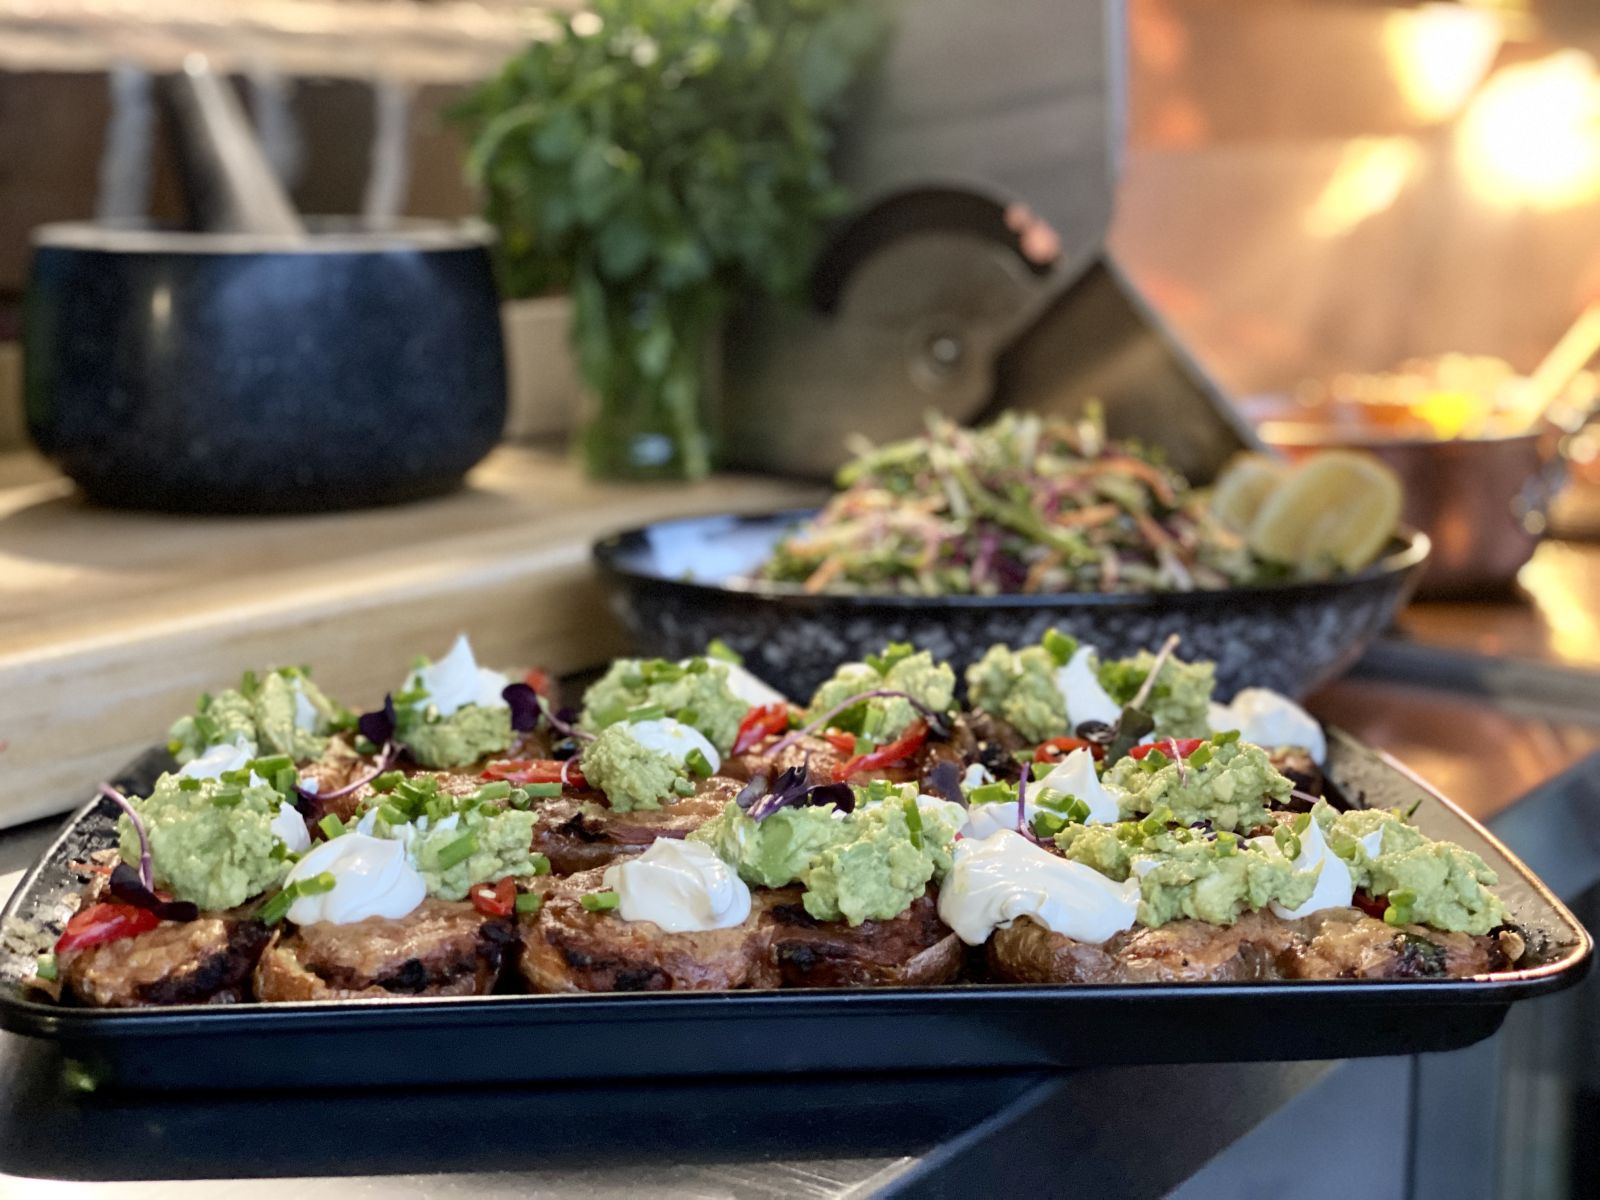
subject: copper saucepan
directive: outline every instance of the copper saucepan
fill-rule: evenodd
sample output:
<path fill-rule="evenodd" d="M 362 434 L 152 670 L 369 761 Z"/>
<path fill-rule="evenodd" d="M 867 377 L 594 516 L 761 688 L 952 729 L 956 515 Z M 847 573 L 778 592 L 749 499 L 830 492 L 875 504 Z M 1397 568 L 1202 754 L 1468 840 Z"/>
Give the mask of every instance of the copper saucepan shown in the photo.
<path fill-rule="evenodd" d="M 1451 439 L 1384 437 L 1316 423 L 1269 420 L 1260 425 L 1263 440 L 1294 458 L 1336 445 L 1367 451 L 1386 462 L 1399 474 L 1404 488 L 1403 521 L 1427 533 L 1434 548 L 1417 596 L 1468 599 L 1505 592 L 1534 552 L 1546 527 L 1548 507 L 1565 480 L 1565 464 L 1559 453 L 1559 431 L 1549 427 L 1514 435 Z"/>

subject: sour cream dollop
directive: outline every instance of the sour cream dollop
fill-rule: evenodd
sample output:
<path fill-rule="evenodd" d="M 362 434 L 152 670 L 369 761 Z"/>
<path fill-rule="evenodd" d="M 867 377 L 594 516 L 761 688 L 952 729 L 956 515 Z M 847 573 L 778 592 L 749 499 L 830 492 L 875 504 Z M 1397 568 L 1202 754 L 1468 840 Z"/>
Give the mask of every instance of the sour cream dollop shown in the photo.
<path fill-rule="evenodd" d="M 286 882 L 296 882 L 328 872 L 335 876 L 335 887 L 326 893 L 296 897 L 287 914 L 290 921 L 302 925 L 318 923 L 350 924 L 372 917 L 399 919 L 411 913 L 427 895 L 424 877 L 407 861 L 406 848 L 401 841 L 375 838 L 359 832 L 350 832 L 315 846 L 290 869 Z"/>
<path fill-rule="evenodd" d="M 657 718 L 628 724 L 628 731 L 635 741 L 647 749 L 668 756 L 681 765 L 692 751 L 699 750 L 714 773 L 720 769 L 721 759 L 713 744 L 695 728 L 671 718 Z"/>
<path fill-rule="evenodd" d="M 211 746 L 177 771 L 178 776 L 206 780 L 217 780 L 225 773 L 242 769 L 257 756 L 255 747 L 241 737 L 235 740 Z M 251 784 L 264 782 L 252 773 Z"/>
<path fill-rule="evenodd" d="M 751 892 L 743 880 L 706 845 L 662 837 L 639 855 L 607 868 L 602 882 L 619 896 L 618 913 L 627 921 L 650 921 L 667 933 L 700 932 L 737 926 L 747 919 L 751 910 Z"/>
<path fill-rule="evenodd" d="M 983 945 L 996 928 L 1005 927 L 1022 916 L 1030 916 L 1055 933 L 1084 943 L 1100 944 L 1134 924 L 1140 892 L 1136 878 L 1118 884 L 1085 865 L 1057 857 L 1010 830 L 1000 830 L 981 840 L 965 839 L 956 845 L 953 864 L 940 890 L 938 904 L 939 917 L 968 945 Z"/>
<path fill-rule="evenodd" d="M 786 697 L 740 664 L 717 659 L 709 659 L 712 669 L 723 671 L 728 688 L 736 697 L 752 707 L 786 703 Z"/>
<path fill-rule="evenodd" d="M 478 665 L 466 635 L 461 633 L 447 655 L 415 671 L 408 681 L 408 686 L 421 688 L 427 692 L 427 702 L 437 709 L 440 716 L 449 717 L 465 706 L 472 705 L 487 708 L 508 707 L 501 693 L 512 682 L 505 674 Z"/>
<path fill-rule="evenodd" d="M 1306 749 L 1317 764 L 1325 763 L 1327 751 L 1325 735 L 1319 723 L 1301 707 L 1282 694 L 1267 688 L 1247 688 L 1240 691 L 1229 705 L 1211 704 L 1208 721 L 1215 732 L 1238 730 L 1243 741 L 1266 747 L 1297 747 Z"/>
<path fill-rule="evenodd" d="M 1072 751 L 1041 779 L 1030 785 L 1030 790 L 1052 790 L 1070 795 L 1086 804 L 1089 809 L 1085 824 L 1113 823 L 1121 819 L 1118 799 L 1100 782 L 1091 752 L 1081 747 Z"/>
<path fill-rule="evenodd" d="M 1292 862 L 1296 871 L 1320 870 L 1314 891 L 1307 901 L 1292 910 L 1274 900 L 1270 907 L 1276 915 L 1286 920 L 1298 919 L 1326 909 L 1350 907 L 1354 892 L 1353 880 L 1347 864 L 1330 850 L 1317 822 L 1313 819 L 1300 837 L 1301 851 Z M 1252 838 L 1253 843 L 1267 853 L 1282 854 L 1272 837 Z"/>
<path fill-rule="evenodd" d="M 302 732 L 315 733 L 319 725 L 320 715 L 318 710 L 305 695 L 298 679 L 294 683 L 294 726 Z"/>
<path fill-rule="evenodd" d="M 310 849 L 311 841 L 303 816 L 291 805 L 285 802 L 279 804 L 278 812 L 269 825 L 269 830 L 293 853 L 302 854 Z"/>
<path fill-rule="evenodd" d="M 1056 675 L 1056 686 L 1062 697 L 1070 723 L 1074 727 L 1086 721 L 1116 722 L 1122 711 L 1101 685 L 1091 660 L 1096 654 L 1094 646 L 1080 645 L 1066 664 L 1058 669 Z"/>

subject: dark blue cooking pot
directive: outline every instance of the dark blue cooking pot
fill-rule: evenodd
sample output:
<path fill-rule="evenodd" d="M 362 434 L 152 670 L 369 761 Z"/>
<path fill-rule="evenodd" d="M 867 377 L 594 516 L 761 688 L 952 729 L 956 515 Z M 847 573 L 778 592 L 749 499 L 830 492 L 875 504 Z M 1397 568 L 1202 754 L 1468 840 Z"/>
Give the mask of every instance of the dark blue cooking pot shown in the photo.
<path fill-rule="evenodd" d="M 110 505 L 185 511 L 280 512 L 348 508 L 409 500 L 449 491 L 495 445 L 503 428 L 506 398 L 500 317 L 484 228 L 417 222 L 379 231 L 324 220 L 300 243 L 258 236 L 56 224 L 37 230 L 24 327 L 27 418 L 32 439 L 94 500 Z"/>

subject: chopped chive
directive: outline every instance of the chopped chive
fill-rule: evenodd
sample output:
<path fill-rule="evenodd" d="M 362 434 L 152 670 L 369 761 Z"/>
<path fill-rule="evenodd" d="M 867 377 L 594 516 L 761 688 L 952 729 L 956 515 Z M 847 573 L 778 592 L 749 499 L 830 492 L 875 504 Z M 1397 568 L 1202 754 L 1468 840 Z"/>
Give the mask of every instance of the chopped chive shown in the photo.
<path fill-rule="evenodd" d="M 181 791 L 190 792 L 199 791 L 202 785 L 199 779 L 191 777 L 180 777 L 178 781 L 178 786 Z"/>
<path fill-rule="evenodd" d="M 287 755 L 282 754 L 258 758 L 249 763 L 249 768 L 264 779 L 272 779 L 281 769 L 294 767 L 293 760 Z"/>
<path fill-rule="evenodd" d="M 1063 817 L 1055 813 L 1047 811 L 1042 811 L 1035 814 L 1032 826 L 1035 836 L 1046 840 L 1051 839 L 1069 824 Z"/>
<path fill-rule="evenodd" d="M 437 862 L 440 869 L 446 870 L 463 862 L 477 852 L 478 846 L 475 834 L 469 831 L 440 848 L 437 854 Z"/>
<path fill-rule="evenodd" d="M 535 783 L 523 785 L 522 789 L 527 796 L 534 798 L 552 798 L 561 795 L 561 784 L 557 781 L 547 783 Z"/>
<path fill-rule="evenodd" d="M 743 657 L 722 639 L 718 637 L 711 640 L 707 645 L 705 654 L 707 658 L 713 658 L 736 665 L 743 665 Z"/>
<path fill-rule="evenodd" d="M 294 768 L 290 766 L 279 770 L 272 781 L 275 790 L 286 795 L 295 789 L 299 783 L 299 777 Z"/>
<path fill-rule="evenodd" d="M 699 778 L 708 778 L 712 773 L 712 767 L 702 751 L 698 747 L 690 750 L 685 759 L 685 764 L 694 775 Z"/>
<path fill-rule="evenodd" d="M 345 832 L 344 826 L 337 814 L 328 813 L 318 823 L 318 827 L 326 839 L 331 840 L 340 836 Z"/>
<path fill-rule="evenodd" d="M 371 781 L 370 786 L 375 792 L 386 793 L 395 790 L 397 786 L 405 780 L 405 776 L 403 772 L 396 770 L 392 770 L 380 774 Z"/>
<path fill-rule="evenodd" d="M 699 717 L 697 710 L 690 708 L 683 708 L 668 715 L 681 724 L 692 726 L 697 724 Z"/>
<path fill-rule="evenodd" d="M 908 828 L 912 846 L 919 850 L 923 848 L 923 825 L 919 806 L 915 795 L 907 795 L 903 802 L 903 810 Z"/>
<path fill-rule="evenodd" d="M 58 966 L 56 956 L 52 953 L 38 956 L 35 972 L 38 978 L 47 981 L 55 981 L 58 977 Z"/>
<path fill-rule="evenodd" d="M 245 785 L 249 783 L 251 772 L 249 766 L 240 769 L 221 772 L 218 777 L 219 782 L 226 784 L 234 784 Z"/>
<path fill-rule="evenodd" d="M 551 862 L 545 854 L 535 852 L 528 856 L 533 875 L 547 875 L 551 873 Z"/>
<path fill-rule="evenodd" d="M 333 873 L 324 871 L 315 876 L 297 882 L 294 886 L 298 896 L 305 896 L 323 894 L 331 891 L 336 887 L 337 881 Z"/>
<path fill-rule="evenodd" d="M 286 916 L 296 897 L 292 887 L 279 892 L 264 903 L 258 913 L 258 919 L 268 926 L 275 925 Z"/>
<path fill-rule="evenodd" d="M 1210 740 L 1214 745 L 1221 746 L 1238 742 L 1242 733 L 1238 730 L 1229 730 L 1215 733 Z"/>
<path fill-rule="evenodd" d="M 1044 634 L 1042 645 L 1058 666 L 1065 666 L 1071 658 L 1077 647 L 1076 641 L 1055 628 L 1051 628 Z"/>
<path fill-rule="evenodd" d="M 620 895 L 612 890 L 593 893 L 586 893 L 580 897 L 580 904 L 584 910 L 591 912 L 601 912 L 615 910 L 620 904 Z"/>
<path fill-rule="evenodd" d="M 640 706 L 627 710 L 623 715 L 623 720 L 629 722 L 640 722 L 662 718 L 667 715 L 664 706 L 657 704 Z"/>
<path fill-rule="evenodd" d="M 219 789 L 211 796 L 211 803 L 215 806 L 221 808 L 229 808 L 237 806 L 242 800 L 242 789 L 236 786 L 230 786 Z"/>
<path fill-rule="evenodd" d="M 390 827 L 406 824 L 406 814 L 390 804 L 385 803 L 378 807 L 378 818 Z"/>
<path fill-rule="evenodd" d="M 1195 768 L 1203 767 L 1212 760 L 1213 753 L 1212 746 L 1208 743 L 1203 743 L 1187 756 L 1188 765 Z"/>
<path fill-rule="evenodd" d="M 515 913 L 527 915 L 539 912 L 543 900 L 537 893 L 519 893 L 515 901 Z"/>
<path fill-rule="evenodd" d="M 483 784 L 472 796 L 472 801 L 481 802 L 505 799 L 510 797 L 512 790 L 512 785 L 507 781 L 500 780 Z"/>
<path fill-rule="evenodd" d="M 1289 825 L 1280 825 L 1273 831 L 1273 839 L 1276 845 L 1285 858 L 1293 861 L 1299 857 L 1302 851 L 1301 840 Z"/>

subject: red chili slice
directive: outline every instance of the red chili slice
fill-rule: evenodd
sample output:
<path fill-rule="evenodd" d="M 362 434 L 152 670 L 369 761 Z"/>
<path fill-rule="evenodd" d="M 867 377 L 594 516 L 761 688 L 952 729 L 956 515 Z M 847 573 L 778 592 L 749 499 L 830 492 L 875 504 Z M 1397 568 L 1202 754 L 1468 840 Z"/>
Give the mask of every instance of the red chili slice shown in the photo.
<path fill-rule="evenodd" d="M 857 742 L 856 735 L 843 731 L 830 728 L 824 732 L 823 736 L 826 741 L 847 758 L 855 754 Z"/>
<path fill-rule="evenodd" d="M 1381 920 L 1389 906 L 1389 902 L 1386 896 L 1374 896 L 1364 889 L 1359 889 L 1354 892 L 1352 904 L 1360 909 L 1369 916 Z"/>
<path fill-rule="evenodd" d="M 1159 750 L 1170 758 L 1175 750 L 1178 757 L 1186 757 L 1207 740 L 1199 738 L 1179 739 L 1168 738 L 1153 742 L 1134 746 L 1129 752 L 1129 756 L 1138 759 L 1145 759 L 1152 751 Z"/>
<path fill-rule="evenodd" d="M 587 784 L 578 765 L 570 760 L 506 760 L 488 763 L 481 776 L 490 780 L 502 780 L 515 784 L 560 783 L 576 788 L 586 788 Z"/>
<path fill-rule="evenodd" d="M 118 902 L 106 902 L 95 904 L 75 914 L 68 922 L 55 947 L 56 952 L 85 948 L 135 936 L 155 928 L 160 922 L 160 918 L 149 910 Z"/>
<path fill-rule="evenodd" d="M 493 884 L 485 883 L 475 885 L 470 891 L 469 896 L 475 909 L 486 916 L 495 917 L 508 917 L 514 913 L 517 894 L 515 879 L 508 876 Z"/>
<path fill-rule="evenodd" d="M 735 755 L 742 754 L 753 748 L 768 736 L 781 733 L 789 727 L 789 709 L 786 704 L 776 703 L 751 708 L 744 717 L 738 729 L 731 753 Z"/>
<path fill-rule="evenodd" d="M 1089 749 L 1096 759 L 1102 758 L 1104 747 L 1081 738 L 1071 737 L 1057 737 L 1046 740 L 1037 747 L 1034 754 L 1034 761 L 1038 763 L 1051 763 L 1058 762 L 1076 749 Z"/>
<path fill-rule="evenodd" d="M 928 727 L 925 721 L 919 719 L 913 722 L 901 738 L 866 754 L 854 756 L 838 767 L 835 772 L 835 781 L 842 782 L 863 771 L 881 769 L 902 761 L 916 752 L 927 741 Z"/>

